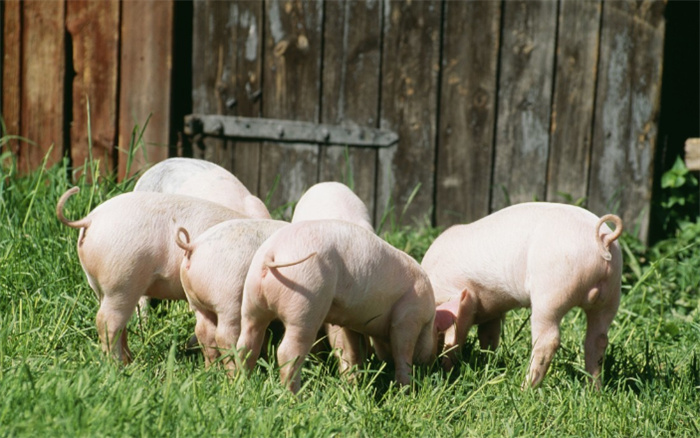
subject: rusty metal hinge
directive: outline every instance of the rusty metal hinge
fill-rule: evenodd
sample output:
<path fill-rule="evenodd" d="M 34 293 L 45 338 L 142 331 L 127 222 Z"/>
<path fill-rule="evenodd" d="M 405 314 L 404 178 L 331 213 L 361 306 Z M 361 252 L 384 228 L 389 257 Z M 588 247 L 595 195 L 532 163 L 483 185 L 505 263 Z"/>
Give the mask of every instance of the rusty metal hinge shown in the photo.
<path fill-rule="evenodd" d="M 185 134 L 189 136 L 212 136 L 247 141 L 265 141 L 280 142 L 313 143 L 323 145 L 333 145 L 380 148 L 389 147 L 398 142 L 398 136 L 394 131 L 356 126 L 345 126 L 321 124 L 297 121 L 217 115 L 206 115 L 192 114 L 185 117 Z"/>

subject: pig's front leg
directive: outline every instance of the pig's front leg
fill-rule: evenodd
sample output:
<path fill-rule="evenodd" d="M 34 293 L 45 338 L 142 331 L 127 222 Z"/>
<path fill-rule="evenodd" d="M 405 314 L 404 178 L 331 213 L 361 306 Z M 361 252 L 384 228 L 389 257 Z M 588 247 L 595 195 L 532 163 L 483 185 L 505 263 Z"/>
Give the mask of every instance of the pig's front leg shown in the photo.
<path fill-rule="evenodd" d="M 339 360 L 339 370 L 340 374 L 344 374 L 354 366 L 359 366 L 365 361 L 365 353 L 361 345 L 362 336 L 356 332 L 342 327 L 331 324 L 325 324 L 326 332 L 332 349 L 334 354 Z"/>
<path fill-rule="evenodd" d="M 196 320 L 195 331 L 196 337 L 202 348 L 205 360 L 205 366 L 209 367 L 220 355 L 217 345 L 215 336 L 216 328 L 216 315 L 211 312 L 209 312 L 199 309 L 195 309 L 195 314 Z"/>
<path fill-rule="evenodd" d="M 474 324 L 475 316 L 477 308 L 477 297 L 467 289 L 461 292 L 459 299 L 456 319 L 454 325 L 445 332 L 444 349 L 446 352 L 442 359 L 442 366 L 444 370 L 449 371 L 457 362 L 461 349 L 464 345 L 469 331 Z"/>
<path fill-rule="evenodd" d="M 504 314 L 494 319 L 480 324 L 477 327 L 480 346 L 481 349 L 486 349 L 495 350 L 499 344 L 503 319 L 504 321 Z"/>

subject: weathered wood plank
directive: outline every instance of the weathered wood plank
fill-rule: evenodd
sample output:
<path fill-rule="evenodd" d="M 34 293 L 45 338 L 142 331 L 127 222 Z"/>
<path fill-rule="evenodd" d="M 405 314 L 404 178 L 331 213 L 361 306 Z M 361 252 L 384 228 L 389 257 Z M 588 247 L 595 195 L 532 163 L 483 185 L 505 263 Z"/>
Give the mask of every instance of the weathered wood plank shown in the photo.
<path fill-rule="evenodd" d="M 205 0 L 193 3 L 194 20 L 193 29 L 193 112 L 201 114 L 221 114 L 230 115 L 234 114 L 227 108 L 226 101 L 235 98 L 235 92 L 232 88 L 235 81 L 235 68 L 237 56 L 234 38 L 236 37 L 235 28 L 228 21 L 237 19 L 236 13 L 237 3 Z M 193 153 L 195 157 L 214 162 L 233 172 L 233 143 L 219 139 L 207 138 L 202 142 L 204 149 L 194 148 Z"/>
<path fill-rule="evenodd" d="M 65 35 L 64 31 L 65 5 L 62 1 L 32 1 L 22 3 L 22 58 L 21 112 L 21 135 L 35 142 L 36 146 L 21 142 L 18 166 L 21 171 L 26 172 L 38 169 L 53 144 L 53 148 L 48 156 L 47 167 L 57 163 L 63 155 L 64 139 Z"/>
<path fill-rule="evenodd" d="M 75 167 L 83 166 L 90 155 L 88 133 L 88 119 L 87 106 L 89 101 L 90 110 L 89 114 L 93 149 L 91 154 L 94 159 L 100 160 L 102 173 L 115 171 L 114 153 L 117 136 L 117 80 L 119 60 L 119 0 L 108 0 L 97 2 L 90 0 L 68 1 L 66 7 L 66 27 L 72 38 L 73 51 L 73 68 L 76 74 L 73 80 L 73 118 L 71 126 L 71 156 Z"/>
<path fill-rule="evenodd" d="M 262 107 L 264 117 L 319 122 L 320 111 L 321 59 L 323 8 L 323 1 L 291 2 L 266 1 L 266 28 L 264 58 L 264 88 Z M 260 192 L 265 194 L 272 189 L 275 179 L 279 177 L 279 183 L 271 198 L 272 208 L 299 199 L 305 189 L 317 182 L 318 174 L 318 147 L 302 144 L 290 144 L 278 145 L 270 144 L 263 147 L 261 157 Z"/>
<path fill-rule="evenodd" d="M 395 218 L 399 218 L 400 213 L 406 208 L 404 223 L 425 219 L 433 207 L 434 173 L 438 80 L 440 48 L 441 2 L 436 0 L 415 2 L 385 2 L 381 110 L 381 127 L 397 132 L 400 140 L 397 147 L 379 150 L 378 188 L 376 216 L 378 223 L 390 202 L 395 206 Z M 420 188 L 415 197 L 409 202 L 411 195 L 419 183 Z"/>
<path fill-rule="evenodd" d="M 593 139 L 591 180 L 589 184 L 589 209 L 598 214 L 613 212 L 621 215 L 628 231 L 638 230 L 638 236 L 643 240 L 647 239 L 653 165 L 659 107 L 665 22 L 664 17 L 665 1 L 628 1 L 604 2 L 603 9 L 599 70 Z"/>
<path fill-rule="evenodd" d="M 323 89 L 321 122 L 356 127 L 377 127 L 380 83 L 381 8 L 378 2 L 369 0 L 361 1 L 346 0 L 325 3 Z M 337 146 L 321 147 L 320 176 L 321 181 L 339 181 L 351 185 L 354 191 L 365 203 L 372 215 L 375 209 L 375 186 L 377 151 L 357 148 L 348 148 Z"/>
<path fill-rule="evenodd" d="M 692 171 L 700 171 L 700 138 L 690 138 L 686 140 L 684 147 L 685 153 L 685 164 L 688 169 Z"/>
<path fill-rule="evenodd" d="M 255 2 L 245 1 L 238 4 L 237 23 L 235 39 L 236 43 L 236 57 L 237 61 L 234 78 L 235 82 L 234 86 L 236 102 L 234 109 L 236 116 L 261 117 L 261 101 L 260 96 L 263 62 L 263 21 L 264 13 L 263 2 Z M 261 151 L 261 144 L 254 142 L 236 142 L 234 149 L 234 159 L 233 172 L 252 192 L 259 196 L 265 195 L 259 189 Z"/>
<path fill-rule="evenodd" d="M 151 114 L 144 136 L 145 147 L 135 153 L 133 164 L 129 170 L 130 175 L 152 163 L 160 161 L 168 157 L 170 107 L 172 58 L 173 6 L 172 0 L 162 1 L 122 1 L 120 76 L 119 133 L 119 148 L 118 163 L 120 178 L 127 176 L 127 152 L 134 125 L 143 126 Z"/>
<path fill-rule="evenodd" d="M 547 180 L 547 201 L 566 202 L 566 196 L 570 196 L 575 200 L 585 197 L 587 192 L 595 96 L 595 88 L 598 58 L 601 2 L 597 0 L 585 0 L 576 2 L 561 2 L 559 16 L 557 60 L 552 111 L 550 152 Z"/>
<path fill-rule="evenodd" d="M 4 7 L 3 18 L 3 54 L 2 87 L 2 117 L 5 124 L 6 133 L 10 135 L 20 135 L 21 91 L 21 49 L 22 45 L 21 34 L 21 4 L 19 0 L 8 0 L 0 7 Z M 19 142 L 13 141 L 6 145 L 16 156 L 19 152 Z"/>
<path fill-rule="evenodd" d="M 488 214 L 490 206 L 490 192 L 496 100 L 497 74 L 501 4 L 497 2 L 446 2 L 443 50 L 439 129 L 436 180 L 436 225 L 447 226 L 457 223 L 474 221 Z"/>
<path fill-rule="evenodd" d="M 501 70 L 498 88 L 498 109 L 495 151 L 495 159 L 491 206 L 494 211 L 509 204 L 545 198 L 547 161 L 549 152 L 549 138 L 555 38 L 556 34 L 557 2 L 510 1 L 504 3 L 503 36 L 501 52 Z"/>

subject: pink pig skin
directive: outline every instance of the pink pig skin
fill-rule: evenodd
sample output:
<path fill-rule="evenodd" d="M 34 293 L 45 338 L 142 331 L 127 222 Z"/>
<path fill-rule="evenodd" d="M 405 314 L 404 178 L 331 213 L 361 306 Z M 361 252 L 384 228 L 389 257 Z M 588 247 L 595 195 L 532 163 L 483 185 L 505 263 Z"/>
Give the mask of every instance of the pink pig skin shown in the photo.
<path fill-rule="evenodd" d="M 80 190 L 76 186 L 63 194 L 57 204 L 57 215 L 60 221 L 69 227 L 81 229 L 78 240 L 78 254 L 89 283 L 100 301 L 96 322 L 103 349 L 125 363 L 129 363 L 132 356 L 127 343 L 126 325 L 141 297 L 146 296 L 164 299 L 186 299 L 180 280 L 179 272 L 184 253 L 176 244 L 173 237 L 178 227 L 185 226 L 193 236 L 197 236 L 210 227 L 220 222 L 243 217 L 240 213 L 215 203 L 187 196 L 158 193 L 138 192 L 126 193 L 112 198 L 98 206 L 85 218 L 75 221 L 68 221 L 63 214 L 63 208 L 68 198 Z"/>
<path fill-rule="evenodd" d="M 396 380 L 401 384 L 409 383 L 412 363 L 428 363 L 434 358 L 437 332 L 434 328 L 435 304 L 430 282 L 418 263 L 405 253 L 394 248 L 366 229 L 345 221 L 322 220 L 301 222 L 284 227 L 271 236 L 256 252 L 246 279 L 242 306 L 241 333 L 237 346 L 242 359 L 248 355 L 244 365 L 251 370 L 260 352 L 264 331 L 272 319 L 279 318 L 285 326 L 285 335 L 278 349 L 278 359 L 282 381 L 295 393 L 300 389 L 300 368 L 314 341 L 323 322 L 344 326 L 352 332 L 372 336 L 380 360 L 393 358 L 396 370 Z"/>
<path fill-rule="evenodd" d="M 312 186 L 304 194 L 296 205 L 291 222 L 296 223 L 309 220 L 335 219 L 351 222 L 364 228 L 374 233 L 367 207 L 361 199 L 347 186 L 338 182 L 322 182 Z M 366 335 L 358 345 L 355 333 L 350 333 L 342 327 L 331 324 L 324 324 L 324 329 L 333 352 L 339 360 L 339 370 L 342 374 L 350 370 L 352 363 L 363 363 L 370 347 L 369 339 Z"/>
<path fill-rule="evenodd" d="M 215 202 L 242 213 L 251 218 L 269 219 L 270 215 L 264 203 L 258 198 L 251 194 L 247 188 L 232 174 L 225 169 L 213 163 L 203 160 L 188 158 L 169 158 L 154 165 L 141 176 L 134 187 L 134 191 L 156 192 L 186 195 Z"/>
<path fill-rule="evenodd" d="M 307 220 L 333 219 L 349 221 L 363 227 L 372 232 L 374 231 L 366 205 L 351 189 L 342 183 L 334 182 L 323 182 L 314 185 L 305 192 L 296 205 L 291 222 L 295 223 Z"/>
<path fill-rule="evenodd" d="M 211 365 L 221 354 L 235 347 L 240 333 L 240 313 L 244 282 L 253 256 L 262 243 L 273 233 L 288 224 L 288 222 L 260 219 L 242 219 L 223 222 L 210 228 L 189 244 L 189 232 L 181 227 L 175 237 L 177 245 L 186 251 L 180 267 L 180 276 L 184 290 L 191 308 L 195 311 L 196 321 L 195 333 L 203 347 L 206 366 Z M 229 369 L 234 365 L 226 360 L 225 364 Z"/>
<path fill-rule="evenodd" d="M 560 343 L 559 325 L 564 315 L 575 306 L 581 307 L 587 315 L 587 330 L 585 344 L 586 369 L 598 388 L 602 358 L 608 343 L 607 332 L 618 308 L 620 297 L 622 258 L 617 239 L 622 231 L 622 222 L 617 216 L 607 215 L 600 219 L 582 208 L 562 204 L 540 202 L 515 205 L 501 210 L 471 224 L 453 226 L 440 235 L 429 248 L 422 262 L 423 267 L 430 277 L 438 306 L 436 320 L 443 326 L 454 323 L 445 335 L 445 350 L 453 349 L 443 361 L 444 368 L 450 368 L 472 325 L 477 324 L 481 348 L 495 348 L 499 341 L 502 320 L 509 309 L 531 306 L 532 355 L 525 385 L 537 386 L 543 378 Z M 605 225 L 606 220 L 615 223 L 615 232 Z"/>

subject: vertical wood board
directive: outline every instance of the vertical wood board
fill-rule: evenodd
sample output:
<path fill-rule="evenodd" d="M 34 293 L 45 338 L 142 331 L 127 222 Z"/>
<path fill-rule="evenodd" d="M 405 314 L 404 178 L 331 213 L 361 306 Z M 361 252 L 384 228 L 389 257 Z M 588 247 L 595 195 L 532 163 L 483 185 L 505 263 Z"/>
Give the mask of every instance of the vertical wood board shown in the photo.
<path fill-rule="evenodd" d="M 598 215 L 613 212 L 621 215 L 628 231 L 638 230 L 638 237 L 645 241 L 648 233 L 649 209 L 660 97 L 665 22 L 664 17 L 665 2 L 644 0 L 640 2 L 630 1 L 605 2 L 603 10 L 599 71 L 593 140 L 591 181 L 589 187 L 589 208 Z"/>
<path fill-rule="evenodd" d="M 228 109 L 226 103 L 229 99 L 235 98 L 235 74 L 237 59 L 235 25 L 238 3 L 207 0 L 193 3 L 194 18 L 193 34 L 193 113 L 233 115 Z M 220 165 L 228 170 L 233 172 L 233 143 L 225 140 L 210 137 L 203 140 L 204 149 L 194 148 L 195 157 L 208 160 Z"/>
<path fill-rule="evenodd" d="M 549 141 L 552 83 L 557 13 L 557 2 L 508 1 L 504 3 L 503 36 L 501 55 L 500 77 L 498 87 L 498 110 L 496 130 L 495 155 L 491 208 L 496 211 L 510 204 L 536 199 L 544 200 Z"/>
<path fill-rule="evenodd" d="M 263 116 L 269 118 L 289 119 L 312 122 L 318 122 L 320 115 L 320 96 L 321 78 L 323 2 L 319 0 L 303 2 L 286 2 L 272 0 L 265 3 L 266 25 L 263 74 L 264 91 L 262 97 Z M 268 143 L 263 146 L 261 157 L 260 191 L 263 196 L 273 189 L 275 180 L 279 177 L 279 182 L 270 200 L 273 206 L 280 206 L 289 202 L 297 201 L 304 191 L 318 181 L 318 146 L 303 144 L 276 144 Z"/>
<path fill-rule="evenodd" d="M 7 0 L 0 5 L 3 9 L 3 54 L 2 87 L 2 117 L 5 124 L 6 134 L 13 135 L 20 135 L 21 89 L 21 49 L 22 45 L 21 34 L 21 4 L 19 0 Z M 14 155 L 19 154 L 19 141 L 11 141 L 7 146 Z"/>
<path fill-rule="evenodd" d="M 576 2 L 563 1 L 560 5 L 556 72 L 552 110 L 550 154 L 547 178 L 547 201 L 566 202 L 565 194 L 576 200 L 585 197 L 587 192 L 594 107 L 599 44 L 601 2 L 596 0 L 584 0 Z"/>
<path fill-rule="evenodd" d="M 490 192 L 496 100 L 496 85 L 501 14 L 501 3 L 475 1 L 471 2 L 446 2 L 441 84 L 440 121 L 437 156 L 435 214 L 436 224 L 442 226 L 474 221 L 488 214 L 490 205 Z"/>
<path fill-rule="evenodd" d="M 65 34 L 64 30 L 65 8 L 65 1 L 29 1 L 22 3 L 22 39 L 21 74 L 22 78 L 21 91 L 21 135 L 37 144 L 21 143 L 18 164 L 20 171 L 29 172 L 40 167 L 53 144 L 47 162 L 47 168 L 59 162 L 64 152 L 64 93 L 65 63 Z"/>
<path fill-rule="evenodd" d="M 129 176 L 153 163 L 160 161 L 168 157 L 171 83 L 172 58 L 173 6 L 172 0 L 165 1 L 122 1 L 119 113 L 119 147 L 118 164 L 120 177 Z M 135 153 L 133 162 L 127 176 L 127 153 L 134 126 L 138 125 L 141 130 L 150 116 L 143 139 L 145 145 Z"/>
<path fill-rule="evenodd" d="M 323 88 L 321 122 L 336 125 L 378 127 L 378 107 L 380 80 L 381 6 L 378 2 L 369 0 L 361 1 L 346 0 L 325 3 Z M 320 175 L 321 181 L 338 181 L 351 185 L 354 191 L 365 203 L 372 217 L 375 209 L 376 150 L 361 148 L 347 148 L 340 146 L 325 146 L 321 148 Z"/>
<path fill-rule="evenodd" d="M 429 215 L 433 206 L 434 171 L 439 60 L 440 53 L 441 1 L 397 2 L 385 2 L 383 55 L 382 66 L 381 128 L 394 130 L 399 136 L 399 145 L 379 151 L 378 188 L 376 221 L 379 223 L 387 208 L 393 204 L 395 218 L 399 219 L 405 208 L 404 222 L 421 221 Z M 414 198 L 410 199 L 414 189 L 421 185 Z"/>
<path fill-rule="evenodd" d="M 117 88 L 119 56 L 119 0 L 107 0 L 99 2 L 89 0 L 67 1 L 66 14 L 66 27 L 71 36 L 73 48 L 73 68 L 76 74 L 73 80 L 71 139 L 71 153 L 74 166 L 78 167 L 83 165 L 90 155 L 101 162 L 101 172 L 104 174 L 115 170 L 114 155 L 117 136 L 116 130 L 117 116 Z M 89 116 L 93 151 L 89 152 L 88 125 Z M 88 113 L 88 101 L 90 109 Z"/>

